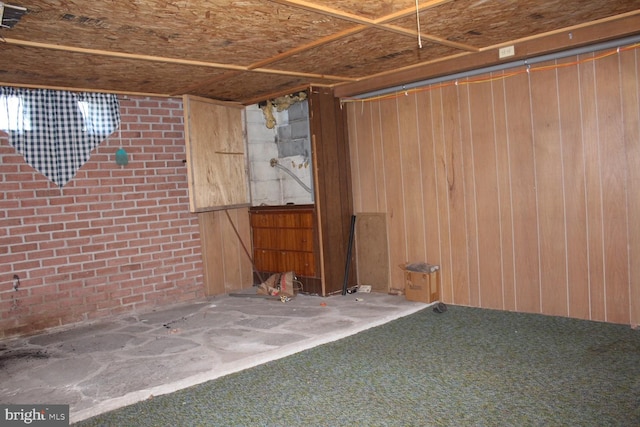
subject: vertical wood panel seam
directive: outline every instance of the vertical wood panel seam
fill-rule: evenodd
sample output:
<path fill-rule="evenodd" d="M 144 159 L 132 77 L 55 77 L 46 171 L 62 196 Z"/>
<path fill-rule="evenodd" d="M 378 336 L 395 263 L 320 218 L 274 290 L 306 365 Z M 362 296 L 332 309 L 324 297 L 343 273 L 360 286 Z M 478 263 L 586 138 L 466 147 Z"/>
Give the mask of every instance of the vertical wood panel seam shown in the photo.
<path fill-rule="evenodd" d="M 625 177 L 624 181 L 625 185 L 624 193 L 625 197 L 625 224 L 626 230 L 627 252 L 627 298 L 629 302 L 629 319 L 631 319 L 631 312 L 632 314 L 631 306 L 632 296 L 631 287 L 632 275 L 630 261 L 630 255 L 629 251 L 630 243 L 629 218 L 629 204 L 628 189 L 629 177 L 628 168 L 625 167 Z M 623 142 L 626 142 L 626 133 L 624 121 L 625 116 L 624 111 L 623 83 L 622 72 L 621 54 L 619 51 L 617 56 L 618 62 L 618 69 L 620 109 L 622 118 L 621 125 L 621 133 Z M 626 153 L 626 143 L 625 144 L 625 159 L 627 158 Z"/>
<path fill-rule="evenodd" d="M 458 103 L 458 130 L 460 151 L 461 167 L 461 177 L 460 179 L 462 183 L 463 193 L 463 211 L 465 235 L 466 269 L 466 277 L 468 282 L 466 286 L 467 292 L 467 301 L 471 301 L 471 295 L 469 283 L 470 273 L 469 239 L 468 224 L 467 195 L 465 169 L 466 171 L 464 160 L 464 145 L 462 129 L 462 117 L 460 96 L 460 92 L 458 89 L 456 92 Z"/>
<path fill-rule="evenodd" d="M 359 121 L 356 115 L 356 109 L 357 105 L 354 104 L 346 107 L 353 113 L 350 114 L 351 120 L 349 127 L 353 132 L 353 139 L 350 134 L 347 142 L 350 146 L 350 157 L 354 163 L 354 167 L 352 171 L 352 181 L 356 181 L 354 187 L 358 187 L 353 189 L 355 194 L 361 195 L 362 193 L 360 174 L 360 157 L 358 148 L 360 139 L 358 136 Z M 362 212 L 362 205 L 361 196 L 359 196 L 357 202 L 355 197 L 353 198 L 352 203 L 354 212 Z M 353 178 L 355 174 L 356 179 Z M 359 206 L 355 206 L 359 203 Z"/>
<path fill-rule="evenodd" d="M 560 101 L 560 92 L 558 72 L 557 66 L 554 71 L 555 73 L 557 105 L 558 123 L 558 127 L 560 146 L 561 170 L 562 191 L 563 205 L 563 225 L 564 235 L 565 267 L 565 271 L 566 313 L 568 314 L 570 310 L 570 298 L 569 265 L 568 242 L 566 196 L 566 188 L 564 162 L 564 141 L 562 129 L 563 127 L 562 117 Z M 558 66 L 558 61 L 554 60 L 554 65 Z"/>
<path fill-rule="evenodd" d="M 402 146 L 400 126 L 401 126 L 400 120 L 399 107 L 398 97 L 395 98 L 397 130 L 398 145 L 400 165 L 400 170 L 398 171 L 400 175 L 401 188 L 400 191 L 402 199 L 402 207 L 403 231 L 403 235 L 407 235 L 407 217 L 406 196 L 404 188 L 403 158 L 402 153 Z M 405 252 L 405 259 L 408 260 L 408 243 L 409 239 L 405 238 L 404 240 Z"/>
<path fill-rule="evenodd" d="M 540 216 L 539 209 L 537 169 L 536 152 L 536 141 L 535 126 L 532 91 L 531 76 L 528 67 L 527 72 L 527 77 L 529 93 L 530 115 L 530 123 L 532 138 L 532 145 L 534 181 L 534 190 L 535 198 L 537 242 L 538 262 L 538 281 L 539 298 L 538 311 L 543 313 L 543 308 L 542 306 L 543 300 L 541 278 L 542 277 L 541 270 L 542 269 L 541 262 L 542 264 L 540 241 Z"/>
<path fill-rule="evenodd" d="M 629 279 L 630 277 L 629 290 L 630 295 L 629 302 L 629 306 L 630 320 L 633 325 L 638 325 L 640 319 L 632 317 L 635 311 L 637 312 L 632 303 L 633 291 L 632 293 L 633 283 L 633 279 L 631 275 L 631 266 L 629 266 Z M 636 104 L 640 106 L 640 101 L 638 98 L 638 87 L 639 83 L 638 70 L 637 63 L 638 65 L 638 50 L 634 48 L 633 52 L 634 58 L 634 63 L 636 79 Z M 638 116 L 635 123 L 640 123 L 640 108 L 637 108 Z M 631 252 L 629 252 L 628 262 L 631 263 Z M 631 236 L 628 236 L 628 239 L 631 240 Z M 636 305 L 640 302 L 636 301 Z M 630 244 L 629 240 L 627 244 Z M 627 181 L 627 186 L 629 183 Z M 628 197 L 627 202 L 628 204 Z M 627 216 L 628 218 L 628 211 Z"/>
<path fill-rule="evenodd" d="M 422 166 L 422 148 L 420 130 L 420 118 L 418 106 L 418 99 L 416 95 L 414 95 L 414 100 L 416 119 L 416 131 L 418 154 L 419 170 L 420 182 L 420 194 L 421 202 L 420 206 L 422 206 L 424 213 L 424 192 L 425 194 L 424 185 L 424 174 Z M 422 218 L 422 226 L 423 234 L 422 232 L 423 250 L 423 259 L 427 260 L 427 244 L 426 231 L 427 229 L 425 221 L 425 216 L 423 213 Z M 442 292 L 439 289 L 438 292 Z"/>
<path fill-rule="evenodd" d="M 476 276 L 478 292 L 478 306 L 482 307 L 481 276 L 480 254 L 479 239 L 479 229 L 478 231 L 479 224 L 478 215 L 477 192 L 475 164 L 475 152 L 472 123 L 473 125 L 472 115 L 471 100 L 470 85 L 465 85 L 467 92 L 467 105 L 469 128 L 469 136 L 470 140 L 469 142 L 471 149 L 471 171 L 473 187 L 473 201 L 475 220 L 475 226 L 476 260 L 477 269 L 476 267 L 477 277 Z M 471 283 L 469 283 L 469 301 L 471 301 Z"/>
<path fill-rule="evenodd" d="M 381 106 L 382 105 L 378 104 L 378 121 L 379 141 L 381 153 L 381 160 L 380 158 L 381 167 L 375 169 L 381 171 L 382 175 L 382 179 L 383 187 L 382 191 L 384 198 L 385 203 L 385 207 L 388 214 L 389 206 L 387 198 L 386 185 L 386 179 L 384 147 L 384 138 L 382 118 Z M 380 201 L 379 199 L 380 191 L 377 191 L 376 199 L 377 203 L 377 210 L 380 211 Z M 378 190 L 377 185 L 375 190 Z"/>
<path fill-rule="evenodd" d="M 443 255 L 442 250 L 441 222 L 439 204 L 439 199 L 437 165 L 436 137 L 435 133 L 434 121 L 434 115 L 433 100 L 431 91 L 429 91 L 429 101 L 431 109 L 431 119 L 432 141 L 434 180 L 435 180 L 434 184 L 436 196 L 437 229 L 438 235 L 438 247 L 439 263 L 442 264 Z M 442 299 L 442 295 L 440 298 Z"/>
<path fill-rule="evenodd" d="M 501 297 L 502 309 L 505 309 L 505 285 L 504 270 L 503 247 L 502 215 L 501 198 L 500 178 L 497 139 L 496 113 L 495 104 L 495 100 L 493 87 L 494 87 L 493 83 L 489 83 L 491 86 L 491 101 L 493 125 L 493 131 L 494 153 L 496 168 L 495 167 L 498 208 L 499 241 L 500 249 L 500 268 L 501 276 L 500 280 L 501 286 Z M 493 80 L 494 73 L 490 73 L 491 81 Z"/>
<path fill-rule="evenodd" d="M 607 293 L 606 258 L 604 216 L 604 204 L 603 185 L 602 174 L 601 151 L 600 124 L 598 96 L 597 73 L 597 68 L 595 62 L 593 62 L 594 82 L 595 112 L 596 124 L 597 163 L 598 167 L 599 190 L 600 221 L 602 243 L 601 247 L 602 263 L 603 299 L 604 321 L 606 322 L 608 318 L 607 307 Z"/>
<path fill-rule="evenodd" d="M 508 173 L 509 191 L 510 203 L 511 225 L 511 231 L 512 253 L 511 259 L 513 272 L 513 287 L 514 309 L 518 311 L 518 297 L 517 276 L 516 272 L 517 272 L 515 256 L 516 252 L 515 243 L 515 227 L 513 203 L 513 189 L 512 182 L 513 182 L 511 166 L 511 155 L 510 132 L 508 132 L 509 126 L 509 112 L 507 100 L 507 91 L 505 79 L 502 79 L 504 104 L 505 106 L 505 123 L 507 150 L 507 161 Z"/>
<path fill-rule="evenodd" d="M 587 156 L 585 148 L 584 119 L 583 101 L 581 72 L 580 71 L 581 64 L 578 62 L 577 68 L 578 82 L 578 90 L 580 117 L 581 139 L 583 158 L 583 189 L 585 196 L 585 201 L 584 205 L 585 209 L 585 223 L 587 266 L 588 305 L 589 319 L 593 319 L 592 306 L 592 288 L 591 265 L 591 260 L 589 230 L 588 188 L 587 175 Z"/>
<path fill-rule="evenodd" d="M 450 206 L 451 204 L 449 200 L 450 196 L 448 189 L 448 171 L 446 153 L 447 155 L 447 146 L 445 128 L 444 105 L 443 106 L 444 95 L 440 95 L 440 102 L 441 134 L 442 141 L 443 157 L 442 161 L 444 167 L 445 185 L 445 194 L 447 202 L 446 204 L 447 216 L 447 233 L 449 252 L 449 285 L 452 296 L 453 294 L 453 250 L 451 240 L 452 233 L 451 232 L 451 217 Z"/>

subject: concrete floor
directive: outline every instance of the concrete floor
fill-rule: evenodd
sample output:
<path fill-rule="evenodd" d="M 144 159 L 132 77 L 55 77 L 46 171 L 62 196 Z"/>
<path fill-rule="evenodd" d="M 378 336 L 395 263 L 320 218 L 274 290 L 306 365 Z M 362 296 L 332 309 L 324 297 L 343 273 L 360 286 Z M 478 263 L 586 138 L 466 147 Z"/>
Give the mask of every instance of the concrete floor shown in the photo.
<path fill-rule="evenodd" d="M 246 297 L 220 296 L 201 303 L 168 308 L 147 313 L 62 329 L 31 337 L 0 341 L 0 404 L 69 404 L 71 423 L 154 396 L 168 393 L 213 379 L 351 335 L 425 308 L 426 304 L 407 301 L 404 297 L 375 293 L 359 293 L 327 297 L 300 295 L 287 302 L 255 297 L 255 291 L 249 290 Z"/>

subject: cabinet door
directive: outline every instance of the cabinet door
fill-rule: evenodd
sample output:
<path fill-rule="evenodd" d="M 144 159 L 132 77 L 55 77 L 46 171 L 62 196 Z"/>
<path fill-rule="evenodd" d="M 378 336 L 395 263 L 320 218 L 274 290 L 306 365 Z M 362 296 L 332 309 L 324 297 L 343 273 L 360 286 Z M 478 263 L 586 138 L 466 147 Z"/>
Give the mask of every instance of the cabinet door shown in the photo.
<path fill-rule="evenodd" d="M 200 212 L 245 206 L 249 206 L 249 198 L 243 125 L 244 108 L 240 105 L 219 102 L 203 98 L 184 96 L 183 101 L 190 208 L 191 212 Z"/>

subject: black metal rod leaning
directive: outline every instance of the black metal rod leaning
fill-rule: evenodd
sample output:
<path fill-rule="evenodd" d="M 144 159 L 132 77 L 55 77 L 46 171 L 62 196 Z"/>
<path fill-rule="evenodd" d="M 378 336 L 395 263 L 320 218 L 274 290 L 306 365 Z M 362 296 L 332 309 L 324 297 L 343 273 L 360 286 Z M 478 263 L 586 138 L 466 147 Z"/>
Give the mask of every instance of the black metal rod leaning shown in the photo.
<path fill-rule="evenodd" d="M 352 215 L 351 218 L 350 231 L 348 248 L 345 268 L 344 283 L 343 281 L 342 295 L 346 295 L 347 293 L 348 282 L 351 259 L 352 249 L 354 236 L 356 215 Z"/>

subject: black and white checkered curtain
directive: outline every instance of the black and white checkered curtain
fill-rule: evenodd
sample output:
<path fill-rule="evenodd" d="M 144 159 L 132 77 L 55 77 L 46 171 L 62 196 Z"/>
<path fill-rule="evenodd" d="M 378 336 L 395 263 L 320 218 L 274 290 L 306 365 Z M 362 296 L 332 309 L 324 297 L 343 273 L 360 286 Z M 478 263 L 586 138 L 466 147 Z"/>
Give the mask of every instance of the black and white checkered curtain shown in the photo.
<path fill-rule="evenodd" d="M 63 186 L 73 178 L 79 168 L 89 159 L 91 151 L 119 127 L 120 122 L 119 103 L 116 95 L 93 93 L 79 93 L 42 89 L 28 89 L 5 87 L 0 87 L 0 125 L 9 135 L 9 141 L 24 157 L 29 164 L 59 186 Z"/>

